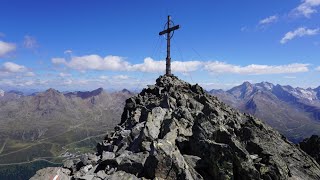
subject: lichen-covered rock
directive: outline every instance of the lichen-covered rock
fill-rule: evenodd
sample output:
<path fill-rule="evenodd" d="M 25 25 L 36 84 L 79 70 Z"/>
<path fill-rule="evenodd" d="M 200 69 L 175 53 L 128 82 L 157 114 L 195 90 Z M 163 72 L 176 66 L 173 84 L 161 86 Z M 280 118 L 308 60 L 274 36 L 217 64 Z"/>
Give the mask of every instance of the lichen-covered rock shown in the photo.
<path fill-rule="evenodd" d="M 237 180 L 262 179 L 268 180 L 274 179 L 281 180 L 290 179 L 294 180 L 301 179 L 320 179 L 320 165 L 295 145 L 289 142 L 277 132 L 257 119 L 249 115 L 240 113 L 221 102 L 215 97 L 208 94 L 198 85 L 191 85 L 173 76 L 162 76 L 156 80 L 156 84 L 148 87 L 139 94 L 127 100 L 120 124 L 102 142 L 97 145 L 97 153 L 86 158 L 82 158 L 82 162 L 72 165 L 68 162 L 64 166 L 72 170 L 70 174 L 73 178 L 92 177 L 102 179 L 183 179 L 191 180 L 208 179 L 222 180 L 227 179 Z M 76 171 L 74 167 L 78 167 Z"/>

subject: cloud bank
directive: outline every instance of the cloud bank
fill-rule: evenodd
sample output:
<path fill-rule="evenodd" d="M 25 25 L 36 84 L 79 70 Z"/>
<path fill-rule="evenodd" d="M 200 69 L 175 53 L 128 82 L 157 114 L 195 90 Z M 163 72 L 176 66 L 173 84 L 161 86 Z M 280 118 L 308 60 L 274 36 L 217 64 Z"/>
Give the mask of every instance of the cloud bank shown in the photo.
<path fill-rule="evenodd" d="M 76 56 L 72 57 L 69 61 L 63 58 L 52 58 L 52 63 L 64 65 L 72 69 L 82 71 L 92 70 L 101 71 L 126 71 L 128 72 L 133 71 L 153 73 L 165 72 L 165 66 L 166 62 L 163 60 L 157 61 L 149 57 L 144 59 L 143 63 L 133 64 L 130 63 L 123 58 L 119 56 L 110 56 L 102 57 L 98 55 L 87 55 L 85 56 Z M 297 63 L 282 65 L 265 65 L 253 64 L 245 66 L 234 65 L 223 62 L 217 61 L 173 61 L 171 65 L 173 72 L 182 73 L 186 73 L 200 70 L 204 70 L 213 73 L 221 73 L 244 74 L 254 75 L 269 74 L 296 73 L 303 72 L 307 72 L 309 64 L 301 64 Z"/>
<path fill-rule="evenodd" d="M 253 75 L 272 74 L 280 74 L 295 73 L 306 72 L 310 70 L 308 68 L 309 64 L 299 64 L 297 63 L 285 65 L 271 66 L 273 65 L 260 65 L 254 64 L 246 66 L 242 66 L 229 64 L 222 62 L 216 61 L 214 62 L 210 62 L 205 65 L 205 69 L 213 73 L 222 73 L 243 74 Z"/>

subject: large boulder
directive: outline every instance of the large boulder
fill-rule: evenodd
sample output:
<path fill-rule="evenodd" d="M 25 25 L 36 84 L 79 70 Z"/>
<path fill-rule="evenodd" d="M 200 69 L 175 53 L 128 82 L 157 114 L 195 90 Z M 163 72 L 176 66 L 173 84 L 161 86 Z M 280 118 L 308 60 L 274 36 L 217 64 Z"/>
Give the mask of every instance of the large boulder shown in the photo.
<path fill-rule="evenodd" d="M 45 180 L 52 179 L 67 180 L 71 180 L 71 176 L 69 176 L 71 172 L 70 170 L 64 168 L 56 167 L 49 167 L 37 171 L 36 174 L 29 180 Z"/>

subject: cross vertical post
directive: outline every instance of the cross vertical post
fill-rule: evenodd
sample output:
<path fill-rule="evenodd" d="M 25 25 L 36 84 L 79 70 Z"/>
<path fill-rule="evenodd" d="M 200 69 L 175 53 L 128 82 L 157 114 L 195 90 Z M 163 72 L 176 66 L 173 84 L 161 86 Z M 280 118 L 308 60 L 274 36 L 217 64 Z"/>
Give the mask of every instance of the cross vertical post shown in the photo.
<path fill-rule="evenodd" d="M 166 25 L 167 30 L 166 28 L 165 30 L 160 32 L 159 35 L 163 35 L 166 34 L 167 38 L 166 37 L 167 43 L 167 49 L 166 66 L 166 75 L 169 76 L 171 75 L 171 64 L 170 47 L 170 39 L 172 38 L 173 34 L 174 31 L 180 28 L 180 26 L 178 25 L 174 26 L 173 25 L 173 21 L 172 23 L 171 18 L 172 17 L 168 16 L 167 22 Z M 173 27 L 169 27 L 172 25 Z"/>
<path fill-rule="evenodd" d="M 166 75 L 171 75 L 171 64 L 170 49 L 170 32 L 168 32 L 167 35 L 167 50 L 166 65 Z M 171 18 L 172 17 L 168 16 L 167 24 L 168 30 L 170 27 L 170 22 Z"/>

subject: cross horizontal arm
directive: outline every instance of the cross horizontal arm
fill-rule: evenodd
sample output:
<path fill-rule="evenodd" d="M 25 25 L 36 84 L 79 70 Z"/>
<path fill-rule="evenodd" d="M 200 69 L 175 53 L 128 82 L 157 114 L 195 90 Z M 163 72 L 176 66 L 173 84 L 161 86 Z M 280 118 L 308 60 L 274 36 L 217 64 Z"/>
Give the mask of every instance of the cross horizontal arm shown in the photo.
<path fill-rule="evenodd" d="M 172 31 L 176 30 L 180 28 L 180 25 L 176 25 L 176 26 L 170 28 L 160 32 L 159 35 L 164 35 L 162 34 L 170 33 Z"/>

